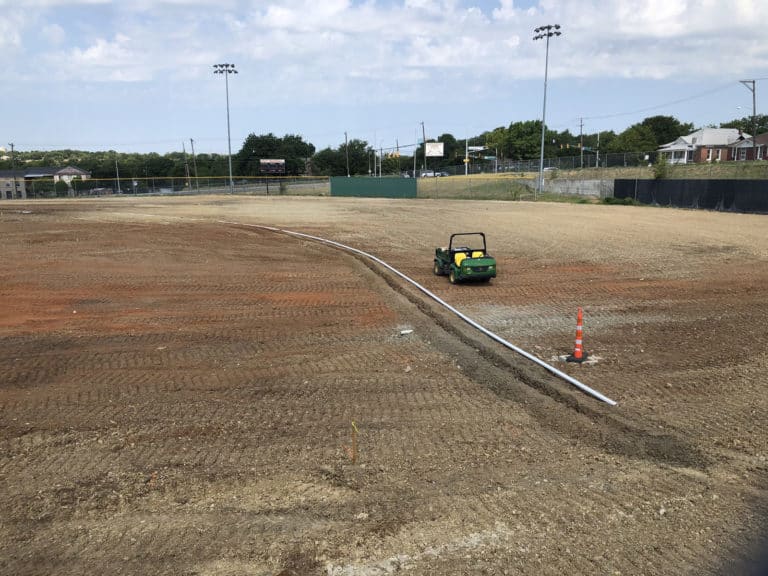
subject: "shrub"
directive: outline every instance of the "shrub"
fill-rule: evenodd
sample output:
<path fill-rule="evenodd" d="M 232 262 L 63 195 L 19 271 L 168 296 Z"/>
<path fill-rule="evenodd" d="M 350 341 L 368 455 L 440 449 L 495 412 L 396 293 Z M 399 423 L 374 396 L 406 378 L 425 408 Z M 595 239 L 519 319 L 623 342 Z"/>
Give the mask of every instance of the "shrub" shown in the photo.
<path fill-rule="evenodd" d="M 66 181 L 58 180 L 54 185 L 56 196 L 68 196 L 70 188 Z"/>
<path fill-rule="evenodd" d="M 630 197 L 621 198 L 617 198 L 612 196 L 609 196 L 602 199 L 602 203 L 610 205 L 638 205 L 640 204 Z"/>
<path fill-rule="evenodd" d="M 670 170 L 670 166 L 666 158 L 663 154 L 659 154 L 656 161 L 653 165 L 653 170 L 654 178 L 658 180 L 668 178 Z"/>

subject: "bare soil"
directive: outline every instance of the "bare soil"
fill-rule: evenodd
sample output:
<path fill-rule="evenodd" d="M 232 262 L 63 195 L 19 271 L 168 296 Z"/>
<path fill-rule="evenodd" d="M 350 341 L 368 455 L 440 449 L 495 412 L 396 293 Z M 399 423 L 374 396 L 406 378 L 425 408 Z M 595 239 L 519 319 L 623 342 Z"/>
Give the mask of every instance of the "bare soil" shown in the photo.
<path fill-rule="evenodd" d="M 235 196 L 15 202 L 0 204 L 0 226 L 4 247 L 0 275 L 0 574 L 360 575 L 411 574 L 746 574 L 753 568 L 768 511 L 768 297 L 768 220 L 763 216 L 618 206 L 456 201 L 240 197 Z M 597 401 L 479 333 L 379 266 L 339 249 L 250 225 L 296 230 L 345 243 L 382 258 L 491 330 L 619 402 L 614 408 Z M 454 285 L 432 274 L 433 247 L 445 244 L 451 231 L 485 231 L 500 274 L 490 285 Z M 585 347 L 596 363 L 579 365 L 559 360 L 573 350 L 576 309 L 584 308 Z"/>

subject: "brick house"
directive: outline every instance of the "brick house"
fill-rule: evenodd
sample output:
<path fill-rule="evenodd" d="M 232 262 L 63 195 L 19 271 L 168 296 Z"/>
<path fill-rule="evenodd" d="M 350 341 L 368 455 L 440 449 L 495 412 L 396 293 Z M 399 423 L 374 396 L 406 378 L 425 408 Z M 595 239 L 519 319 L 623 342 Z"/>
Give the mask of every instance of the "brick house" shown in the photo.
<path fill-rule="evenodd" d="M 676 140 L 658 148 L 659 154 L 665 157 L 668 163 L 675 164 L 695 163 L 733 160 L 732 151 L 734 146 L 751 137 L 737 129 L 725 128 L 704 128 L 687 135 L 680 137 Z"/>
<path fill-rule="evenodd" d="M 731 149 L 731 155 L 733 160 L 739 161 L 762 160 L 768 159 L 768 133 L 764 133 L 753 138 L 748 138 L 733 145 Z"/>

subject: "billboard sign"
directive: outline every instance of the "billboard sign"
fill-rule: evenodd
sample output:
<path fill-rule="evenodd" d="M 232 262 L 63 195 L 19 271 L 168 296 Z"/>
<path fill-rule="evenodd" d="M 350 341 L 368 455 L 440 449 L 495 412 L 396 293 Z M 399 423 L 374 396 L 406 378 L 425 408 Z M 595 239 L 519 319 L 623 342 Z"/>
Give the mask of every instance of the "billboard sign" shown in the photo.
<path fill-rule="evenodd" d="M 426 157 L 444 157 L 444 143 L 440 142 L 426 142 Z"/>
<path fill-rule="evenodd" d="M 263 174 L 285 174 L 286 172 L 284 159 L 260 159 L 260 172 Z"/>

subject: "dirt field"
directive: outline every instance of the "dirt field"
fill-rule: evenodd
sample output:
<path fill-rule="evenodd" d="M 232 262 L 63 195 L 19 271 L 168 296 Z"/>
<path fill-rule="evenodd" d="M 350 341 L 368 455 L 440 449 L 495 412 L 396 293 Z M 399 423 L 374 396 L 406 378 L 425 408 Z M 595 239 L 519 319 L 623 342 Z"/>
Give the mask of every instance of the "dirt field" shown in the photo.
<path fill-rule="evenodd" d="M 0 203 L 0 229 L 4 246 L 0 267 L 0 574 L 332 575 L 590 574 L 747 574 L 768 516 L 768 218 L 759 216 L 633 207 L 531 203 L 279 198 L 197 197 Z M 485 337 L 376 266 L 338 249 L 241 224 L 262 224 L 314 234 L 364 249 L 387 261 L 490 329 L 617 401 L 616 408 L 600 403 Z M 454 286 L 431 273 L 434 246 L 445 244 L 451 231 L 485 231 L 501 272 L 489 285 Z M 565 364 L 557 358 L 572 351 L 577 306 L 584 307 L 585 347 L 597 362 L 590 365 Z M 352 422 L 357 426 L 357 459 L 353 463 Z"/>

